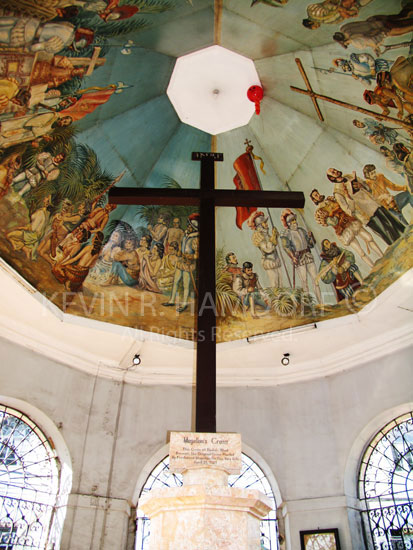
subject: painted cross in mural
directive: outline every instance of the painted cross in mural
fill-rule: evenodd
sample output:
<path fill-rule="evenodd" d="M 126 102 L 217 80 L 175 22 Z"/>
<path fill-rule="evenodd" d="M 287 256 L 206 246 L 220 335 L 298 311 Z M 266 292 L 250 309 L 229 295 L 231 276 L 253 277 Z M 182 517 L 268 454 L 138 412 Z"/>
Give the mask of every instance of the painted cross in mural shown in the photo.
<path fill-rule="evenodd" d="M 323 100 L 348 109 L 372 116 L 380 120 L 384 120 L 398 124 L 408 131 L 412 133 L 412 124 L 410 119 L 400 120 L 390 116 L 388 116 L 389 110 L 383 102 L 376 99 L 374 92 L 366 91 L 363 97 L 370 104 L 378 104 L 383 110 L 382 114 L 336 99 L 316 93 L 313 90 L 306 74 L 300 59 L 296 58 L 295 60 L 307 87 L 307 91 L 290 85 L 291 90 L 309 96 L 313 103 L 320 121 L 324 122 L 324 118 L 317 103 L 317 99 Z"/>
<path fill-rule="evenodd" d="M 113 187 L 109 193 L 109 202 L 113 204 L 126 204 L 199 205 L 199 215 L 192 222 L 194 230 L 200 228 L 198 250 L 194 250 L 194 242 L 190 243 L 190 234 L 182 240 L 181 251 L 183 259 L 189 254 L 188 263 L 196 254 L 199 258 L 198 300 L 197 298 L 198 322 L 196 337 L 197 351 L 196 392 L 196 432 L 216 432 L 216 321 L 215 296 L 215 207 L 220 206 L 241 208 L 237 212 L 237 218 L 240 223 L 250 216 L 252 210 L 256 210 L 256 205 L 272 208 L 277 207 L 303 208 L 304 204 L 304 196 L 302 192 L 261 191 L 253 188 L 245 189 L 238 185 L 238 191 L 215 189 L 214 166 L 215 161 L 223 161 L 223 155 L 219 153 L 192 153 L 192 160 L 201 161 L 201 177 L 199 189 L 147 189 Z M 183 264 L 181 269 L 176 269 L 175 278 L 184 276 L 185 268 Z M 170 300 L 163 305 L 167 307 L 175 305 L 173 289 Z M 252 154 L 252 148 L 247 143 L 247 155 Z"/>

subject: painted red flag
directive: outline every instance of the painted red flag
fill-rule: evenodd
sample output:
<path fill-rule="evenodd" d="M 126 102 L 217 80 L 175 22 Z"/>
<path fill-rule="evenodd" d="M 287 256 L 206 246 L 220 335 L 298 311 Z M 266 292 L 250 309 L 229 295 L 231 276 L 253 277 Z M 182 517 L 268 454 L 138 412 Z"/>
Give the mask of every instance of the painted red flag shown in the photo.
<path fill-rule="evenodd" d="M 111 96 L 117 89 L 115 85 L 113 85 L 105 89 L 94 92 L 90 92 L 84 93 L 78 101 L 66 109 L 62 110 L 59 114 L 62 116 L 67 115 L 71 117 L 74 121 L 79 120 L 88 114 L 92 113 L 97 107 L 107 102 Z"/>
<path fill-rule="evenodd" d="M 237 172 L 233 179 L 235 185 L 238 190 L 261 190 L 260 184 L 254 164 L 254 162 L 250 152 L 246 152 L 238 157 L 233 164 L 234 168 Z M 236 207 L 236 224 L 239 229 L 242 229 L 242 225 L 257 208 L 257 207 L 240 207 Z"/>

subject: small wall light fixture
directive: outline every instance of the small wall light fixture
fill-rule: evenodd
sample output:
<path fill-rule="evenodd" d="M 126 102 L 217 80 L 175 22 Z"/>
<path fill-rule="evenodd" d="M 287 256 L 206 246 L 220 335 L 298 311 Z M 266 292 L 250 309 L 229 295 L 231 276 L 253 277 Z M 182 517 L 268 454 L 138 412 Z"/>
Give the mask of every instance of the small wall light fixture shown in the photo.
<path fill-rule="evenodd" d="M 133 365 L 136 366 L 140 365 L 141 363 L 141 358 L 139 354 L 135 354 L 133 358 Z"/>
<path fill-rule="evenodd" d="M 288 366 L 290 362 L 290 354 L 288 353 L 284 353 L 282 358 L 281 359 L 281 364 L 284 366 Z"/>

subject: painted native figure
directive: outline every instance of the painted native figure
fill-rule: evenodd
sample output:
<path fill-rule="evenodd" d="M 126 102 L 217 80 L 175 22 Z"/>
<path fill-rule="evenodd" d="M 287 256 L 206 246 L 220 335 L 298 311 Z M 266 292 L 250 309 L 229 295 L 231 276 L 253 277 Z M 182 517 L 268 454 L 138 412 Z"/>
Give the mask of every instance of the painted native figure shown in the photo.
<path fill-rule="evenodd" d="M 376 166 L 372 164 L 366 164 L 363 169 L 363 173 L 366 182 L 374 198 L 395 217 L 404 225 L 409 225 L 402 212 L 402 208 L 408 204 L 413 205 L 413 195 L 411 195 L 407 189 L 407 185 L 399 185 L 394 183 L 383 175 L 385 174 L 376 172 Z M 394 196 L 389 192 L 390 190 L 399 192 L 395 195 Z"/>
<path fill-rule="evenodd" d="M 345 249 L 340 249 L 335 242 L 331 242 L 327 239 L 323 239 L 322 244 L 321 261 L 317 278 L 322 280 L 326 284 L 332 283 L 336 292 L 337 302 L 353 296 L 355 291 L 364 283 L 359 269 L 355 262 L 354 254 L 350 251 Z"/>
<path fill-rule="evenodd" d="M 327 169 L 327 177 L 334 185 L 334 197 L 342 209 L 349 215 L 359 220 L 362 224 L 366 226 L 383 239 L 386 244 L 390 245 L 398 239 L 405 230 L 405 226 L 389 212 L 373 197 L 367 184 L 357 176 L 355 172 L 351 175 L 345 175 L 340 171 L 334 168 Z"/>
<path fill-rule="evenodd" d="M 346 19 L 358 16 L 360 9 L 371 2 L 373 0 L 324 0 L 317 3 L 310 4 L 307 8 L 307 18 L 302 22 L 305 27 L 312 30 L 319 28 L 323 24 L 336 24 Z"/>
<path fill-rule="evenodd" d="M 23 252 L 27 259 L 35 260 L 37 257 L 37 251 L 39 244 L 45 233 L 50 219 L 50 212 L 51 196 L 49 195 L 44 198 L 41 206 L 31 214 L 29 222 L 27 225 L 13 229 L 6 234 L 6 237 L 12 246 L 14 250 Z"/>
<path fill-rule="evenodd" d="M 83 247 L 75 256 L 55 265 L 52 269 L 53 274 L 59 282 L 65 285 L 65 288 L 71 292 L 76 292 L 80 291 L 89 271 L 95 264 L 97 262 L 102 245 L 103 239 L 103 233 L 99 231 L 94 234 L 91 243 Z"/>
<path fill-rule="evenodd" d="M 402 9 L 399 14 L 391 15 L 378 15 L 372 16 L 363 21 L 350 22 L 345 24 L 340 27 L 340 32 L 336 32 L 332 38 L 343 47 L 347 49 L 350 45 L 358 49 L 363 49 L 370 47 L 374 52 L 376 56 L 380 56 L 381 52 L 380 46 L 386 38 L 396 36 L 407 34 L 413 32 L 413 3 L 410 3 Z"/>
<path fill-rule="evenodd" d="M 388 71 L 382 71 L 378 77 L 378 82 L 381 82 L 394 90 L 406 101 L 413 102 L 413 57 L 407 57 L 399 56 Z"/>
<path fill-rule="evenodd" d="M 370 233 L 365 229 L 360 221 L 356 217 L 345 212 L 333 196 L 324 197 L 317 189 L 313 189 L 310 194 L 310 198 L 317 207 L 314 216 L 317 223 L 324 227 L 333 227 L 337 238 L 344 246 L 350 246 L 370 267 L 374 267 L 374 263 L 370 257 L 370 250 L 374 251 L 381 258 L 383 254 Z M 367 251 L 365 252 L 360 243 L 360 239 L 364 241 Z"/>

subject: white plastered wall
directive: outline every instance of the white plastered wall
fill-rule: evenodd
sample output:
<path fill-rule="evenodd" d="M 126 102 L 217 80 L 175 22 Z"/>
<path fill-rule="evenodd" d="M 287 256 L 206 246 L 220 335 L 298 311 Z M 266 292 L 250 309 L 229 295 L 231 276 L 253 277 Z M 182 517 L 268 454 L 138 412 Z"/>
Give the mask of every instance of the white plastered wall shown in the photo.
<path fill-rule="evenodd" d="M 338 527 L 343 548 L 357 550 L 363 547 L 357 515 L 353 512 L 356 480 L 351 481 L 356 451 L 362 448 L 374 432 L 373 427 L 379 418 L 385 424 L 400 407 L 412 401 L 412 376 L 411 347 L 399 352 L 349 370 L 326 377 L 308 381 L 264 388 L 219 388 L 217 400 L 217 426 L 219 431 L 239 431 L 245 444 L 261 456 L 277 481 L 286 528 L 287 548 L 299 550 L 299 530 L 321 527 Z M 0 393 L 8 398 L 20 399 L 42 411 L 59 430 L 72 458 L 73 476 L 72 492 L 61 545 L 63 550 L 110 549 L 124 550 L 128 544 L 128 517 L 142 472 L 151 459 L 166 443 L 168 430 L 191 430 L 192 392 L 190 387 L 133 385 L 88 374 L 58 363 L 4 340 L 0 340 Z"/>

